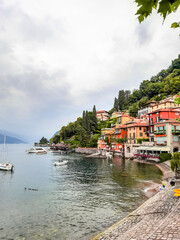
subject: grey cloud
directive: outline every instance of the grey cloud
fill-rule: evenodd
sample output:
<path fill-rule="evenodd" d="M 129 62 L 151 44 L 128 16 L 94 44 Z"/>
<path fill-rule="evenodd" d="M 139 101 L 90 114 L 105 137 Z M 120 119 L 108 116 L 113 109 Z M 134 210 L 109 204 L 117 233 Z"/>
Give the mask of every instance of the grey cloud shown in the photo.
<path fill-rule="evenodd" d="M 151 41 L 152 37 L 148 30 L 148 25 L 143 23 L 141 24 L 139 24 L 136 29 L 135 32 L 137 33 L 138 39 L 140 44 L 144 44 Z"/>
<path fill-rule="evenodd" d="M 48 17 L 42 20 L 40 19 L 36 19 L 31 16 L 28 15 L 20 9 L 18 5 L 8 6 L 9 7 L 3 5 L 3 1 L 1 1 L 0 8 L 0 14 L 1 20 L 0 27 L 1 31 L 6 31 L 8 26 L 4 25 L 4 23 L 10 23 L 15 28 L 19 29 L 19 36 L 21 36 L 24 42 L 25 41 L 29 41 L 27 42 L 35 41 L 43 43 L 49 39 L 52 39 L 54 36 L 55 31 L 57 36 L 57 31 L 59 31 L 62 36 L 65 32 L 65 28 L 64 30 L 63 25 L 59 19 L 53 19 L 52 17 Z M 14 37 L 13 35 L 12 38 Z"/>

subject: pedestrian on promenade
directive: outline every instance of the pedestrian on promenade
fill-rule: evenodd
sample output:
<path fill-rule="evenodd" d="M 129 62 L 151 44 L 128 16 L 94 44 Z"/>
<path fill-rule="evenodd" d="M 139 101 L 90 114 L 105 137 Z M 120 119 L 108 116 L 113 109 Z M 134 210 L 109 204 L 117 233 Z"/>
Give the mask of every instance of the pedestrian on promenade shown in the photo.
<path fill-rule="evenodd" d="M 165 190 L 165 183 L 163 181 L 163 190 Z"/>
<path fill-rule="evenodd" d="M 162 185 L 160 183 L 160 192 L 162 189 Z"/>

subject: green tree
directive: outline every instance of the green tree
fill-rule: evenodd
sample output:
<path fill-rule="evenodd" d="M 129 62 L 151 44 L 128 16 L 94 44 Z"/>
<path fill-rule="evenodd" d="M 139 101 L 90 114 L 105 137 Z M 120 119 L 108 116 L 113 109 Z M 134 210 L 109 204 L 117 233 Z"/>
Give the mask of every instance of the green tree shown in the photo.
<path fill-rule="evenodd" d="M 46 144 L 50 142 L 46 139 L 48 138 L 42 137 L 39 142 L 41 144 Z"/>
<path fill-rule="evenodd" d="M 89 113 L 90 112 L 86 111 L 86 130 L 89 135 L 90 133 L 90 122 Z"/>
<path fill-rule="evenodd" d="M 129 107 L 129 112 L 130 116 L 135 117 L 137 117 L 138 112 L 139 108 L 138 103 L 133 103 L 135 104 L 131 104 L 133 105 Z"/>
<path fill-rule="evenodd" d="M 111 137 L 109 138 L 110 137 L 105 137 L 104 141 L 105 141 L 107 145 L 111 148 L 112 142 L 112 138 Z"/>
<path fill-rule="evenodd" d="M 82 126 L 85 130 L 86 128 L 86 113 L 87 112 L 83 111 L 82 122 Z"/>
<path fill-rule="evenodd" d="M 119 93 L 118 98 L 119 110 L 122 110 L 120 111 L 124 110 L 125 104 L 125 94 L 124 90 L 120 90 Z"/>
<path fill-rule="evenodd" d="M 170 161 L 170 165 L 173 172 L 174 170 L 176 177 L 177 175 L 177 170 L 179 170 L 180 168 L 180 153 L 176 152 L 178 153 L 173 153 L 172 159 Z"/>
<path fill-rule="evenodd" d="M 53 136 L 50 140 L 50 142 L 56 144 L 60 142 L 60 135 L 57 135 Z"/>
<path fill-rule="evenodd" d="M 153 9 L 156 9 L 158 14 L 160 14 L 165 20 L 166 16 L 177 10 L 180 4 L 180 1 L 178 0 L 135 0 L 138 6 L 138 10 L 136 13 L 136 15 L 138 15 L 139 22 L 145 21 L 144 20 L 144 19 L 151 15 Z M 176 28 L 180 26 L 180 22 L 176 22 L 171 25 L 172 28 Z"/>
<path fill-rule="evenodd" d="M 115 96 L 114 103 L 114 110 L 117 111 L 118 111 L 118 100 Z"/>
<path fill-rule="evenodd" d="M 175 102 L 176 104 L 180 104 L 180 97 L 178 97 L 175 99 Z M 180 96 L 180 92 L 177 94 Z"/>
<path fill-rule="evenodd" d="M 91 123 L 90 121 L 91 125 L 91 129 L 93 133 L 95 133 L 97 129 L 97 121 L 96 112 L 96 108 L 94 104 L 93 109 L 93 111 L 91 117 Z"/>

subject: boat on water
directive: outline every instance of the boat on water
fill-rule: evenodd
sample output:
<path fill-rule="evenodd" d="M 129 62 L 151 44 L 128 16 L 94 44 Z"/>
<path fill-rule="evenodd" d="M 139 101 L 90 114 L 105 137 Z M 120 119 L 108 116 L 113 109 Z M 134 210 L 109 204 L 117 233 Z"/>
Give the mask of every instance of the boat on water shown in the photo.
<path fill-rule="evenodd" d="M 7 152 L 5 150 L 5 135 L 4 137 L 4 141 L 3 154 L 3 158 L 1 162 L 0 163 L 0 170 L 7 171 L 13 171 L 14 169 L 14 165 L 13 165 L 6 161 L 6 156 Z"/>
<path fill-rule="evenodd" d="M 60 166 L 65 165 L 69 162 L 66 160 L 62 160 L 64 161 L 57 161 L 52 164 L 55 166 Z"/>
<path fill-rule="evenodd" d="M 27 149 L 27 153 L 31 154 L 30 153 L 42 154 L 46 154 L 47 152 L 45 148 L 40 147 L 36 147 L 34 148 L 30 148 L 28 151 Z"/>

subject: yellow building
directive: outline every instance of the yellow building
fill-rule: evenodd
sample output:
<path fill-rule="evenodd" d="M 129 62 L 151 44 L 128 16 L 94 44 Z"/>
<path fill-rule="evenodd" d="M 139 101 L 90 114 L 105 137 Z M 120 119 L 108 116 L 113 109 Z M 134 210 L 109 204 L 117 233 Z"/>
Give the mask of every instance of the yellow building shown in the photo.
<path fill-rule="evenodd" d="M 117 123 L 120 124 L 124 125 L 126 123 L 130 121 L 134 120 L 134 118 L 126 114 L 122 115 L 117 118 Z"/>

